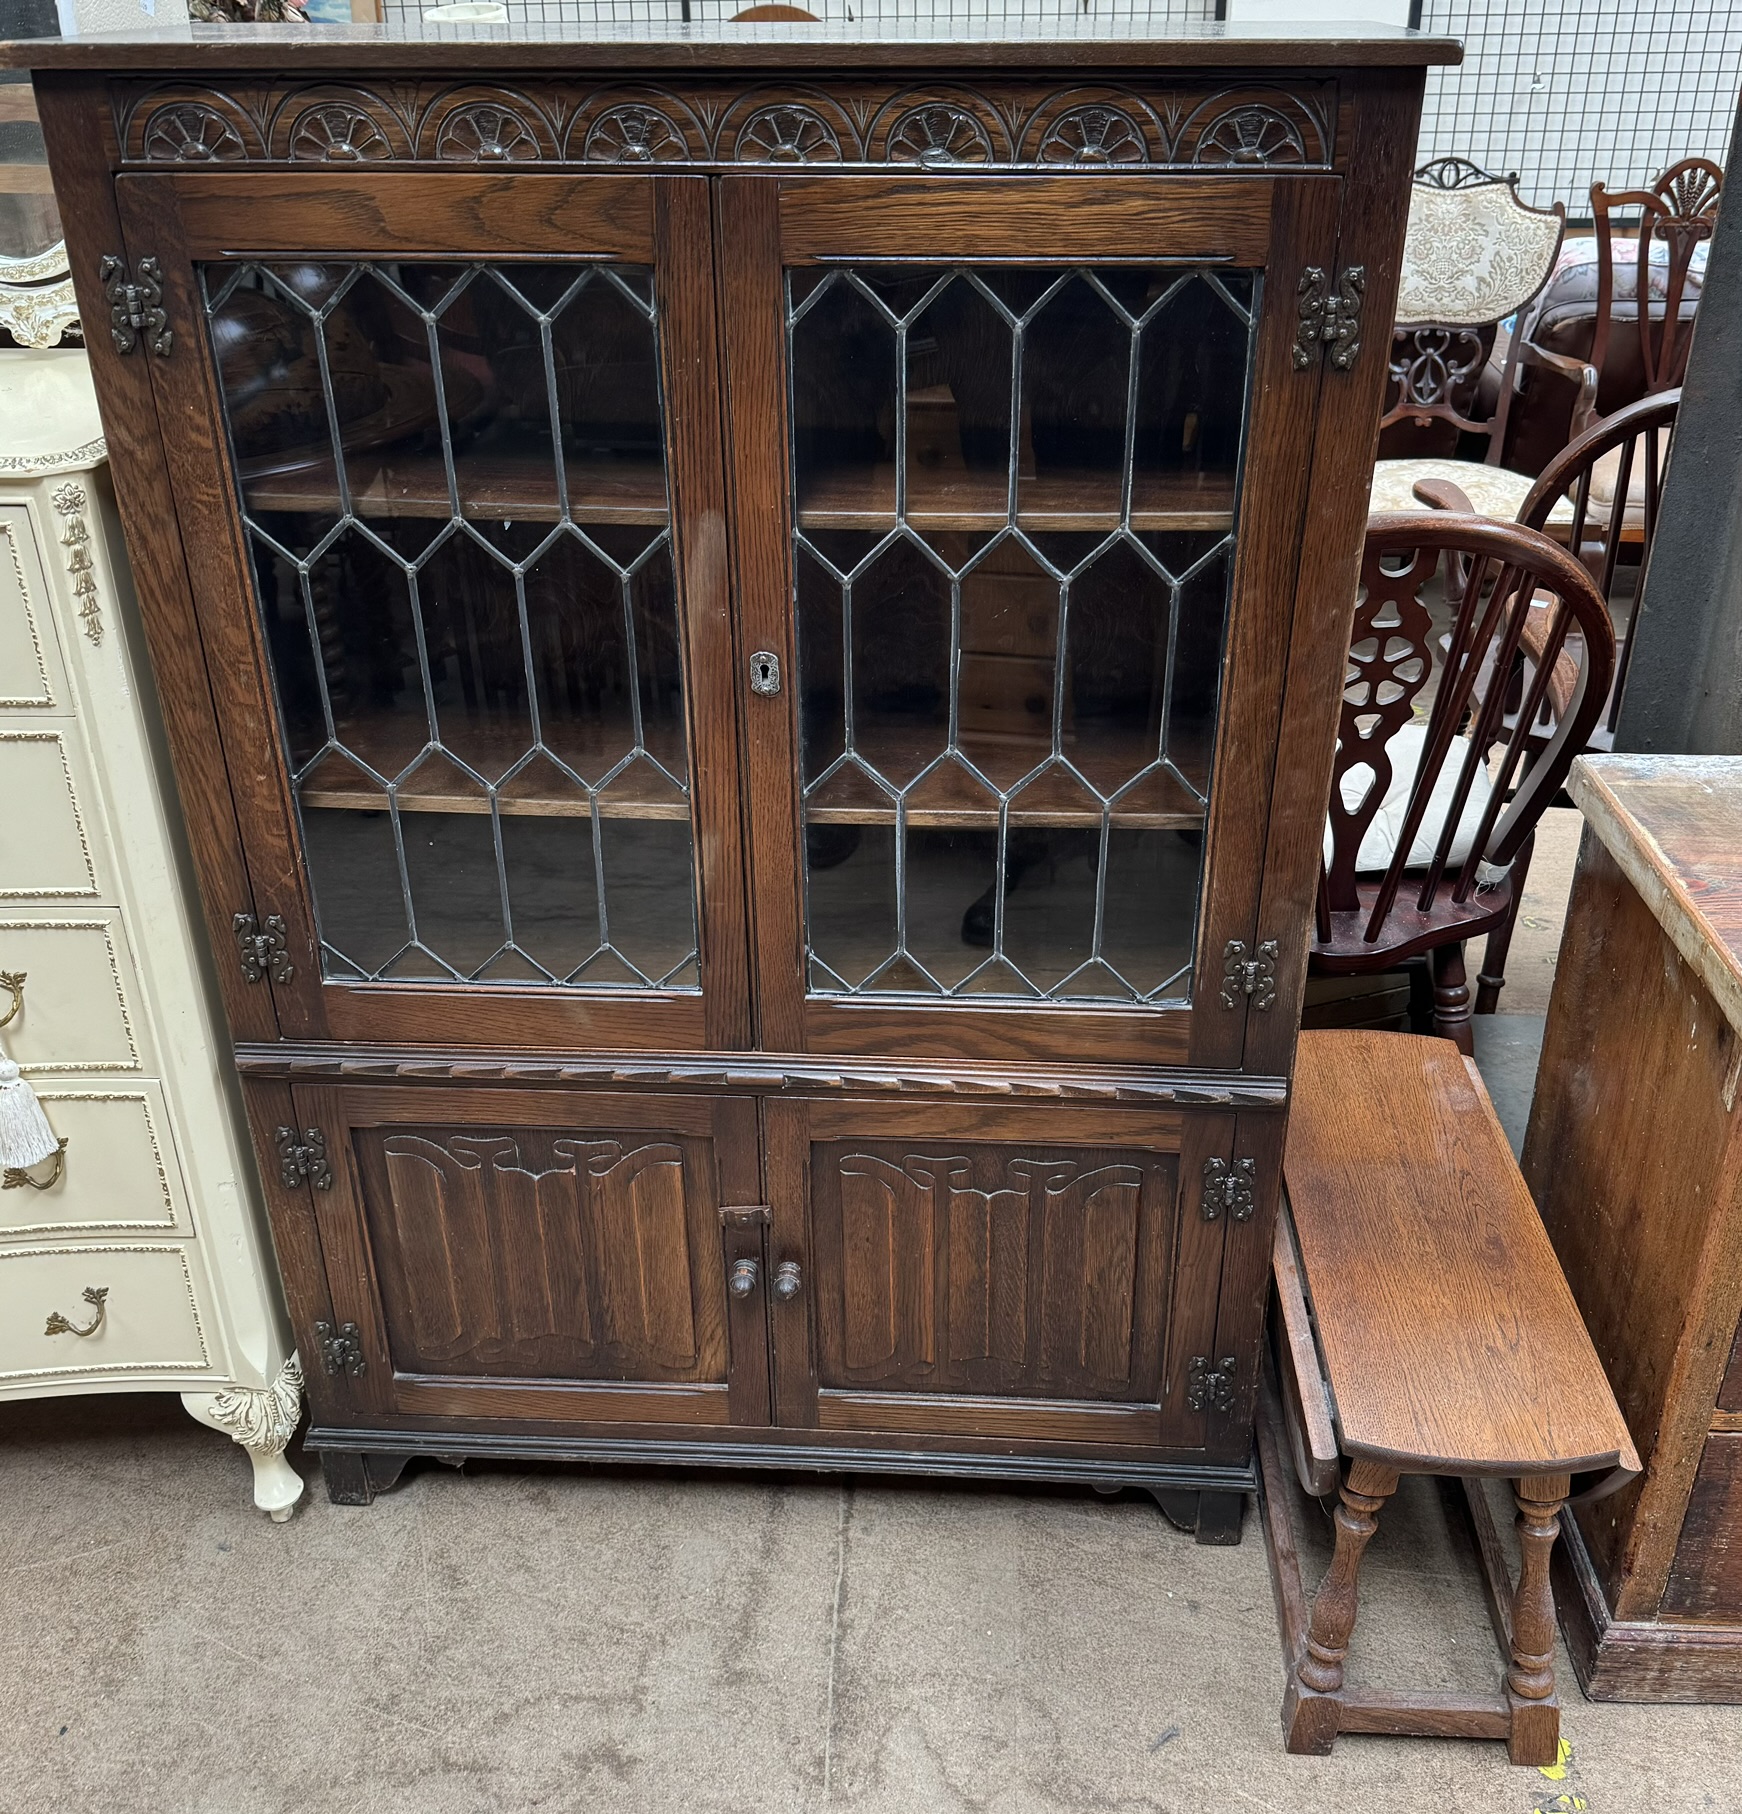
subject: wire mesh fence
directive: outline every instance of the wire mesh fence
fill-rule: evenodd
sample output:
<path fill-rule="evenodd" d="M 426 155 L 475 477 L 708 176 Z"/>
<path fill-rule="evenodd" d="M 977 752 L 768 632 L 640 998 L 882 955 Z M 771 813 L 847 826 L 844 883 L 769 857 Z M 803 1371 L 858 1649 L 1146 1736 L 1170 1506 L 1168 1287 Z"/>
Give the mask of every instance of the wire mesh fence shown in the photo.
<path fill-rule="evenodd" d="M 1495 173 L 1518 173 L 1523 196 L 1539 208 L 1563 200 L 1571 220 L 1590 219 L 1589 186 L 1643 187 L 1670 165 L 1690 155 L 1725 161 L 1742 75 L 1742 5 L 1725 0 L 1448 0 L 1417 0 L 1411 21 L 1426 31 L 1461 38 L 1466 55 L 1460 68 L 1429 70 L 1419 159 L 1458 154 Z"/>
<path fill-rule="evenodd" d="M 1222 16 L 1226 0 L 804 0 L 808 11 L 836 26 L 862 25 L 871 32 L 902 24 L 925 25 L 931 35 L 972 35 L 990 30 L 1007 31 L 1045 23 L 1055 29 L 1079 22 L 1089 34 L 1114 26 L 1151 28 L 1213 22 Z M 659 28 L 684 24 L 708 25 L 731 20 L 750 0 L 505 0 L 511 25 L 536 30 L 602 25 Z M 417 23 L 434 0 L 384 0 L 384 18 L 391 23 Z"/>

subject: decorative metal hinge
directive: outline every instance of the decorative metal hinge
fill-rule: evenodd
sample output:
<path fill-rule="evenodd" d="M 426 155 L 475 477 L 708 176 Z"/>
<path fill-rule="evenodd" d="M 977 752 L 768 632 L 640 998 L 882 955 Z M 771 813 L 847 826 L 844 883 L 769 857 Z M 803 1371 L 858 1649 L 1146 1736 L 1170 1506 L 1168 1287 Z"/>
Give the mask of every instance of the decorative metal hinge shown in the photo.
<path fill-rule="evenodd" d="M 169 357 L 174 337 L 162 304 L 162 270 L 157 257 L 139 259 L 136 278 L 130 280 L 125 260 L 117 255 L 105 255 L 100 262 L 100 275 L 111 310 L 111 335 L 117 351 L 123 355 L 133 352 L 142 333 L 152 352 L 159 357 Z"/>
<path fill-rule="evenodd" d="M 252 913 L 238 913 L 233 916 L 233 929 L 240 951 L 240 965 L 245 981 L 252 985 L 270 977 L 275 983 L 288 984 L 295 976 L 295 967 L 287 952 L 287 928 L 280 915 L 267 915 L 263 928 Z"/>
<path fill-rule="evenodd" d="M 1256 955 L 1249 960 L 1245 943 L 1239 940 L 1228 940 L 1224 947 L 1224 972 L 1220 996 L 1223 1008 L 1232 1009 L 1238 1006 L 1242 995 L 1252 997 L 1252 1007 L 1260 1011 L 1269 1009 L 1276 998 L 1276 966 L 1279 956 L 1279 946 L 1277 940 L 1265 940 L 1258 945 Z"/>
<path fill-rule="evenodd" d="M 1252 1158 L 1241 1158 L 1231 1163 L 1220 1158 L 1210 1158 L 1204 1163 L 1201 1213 L 1204 1221 L 1216 1221 L 1226 1209 L 1232 1221 L 1243 1222 L 1251 1217 L 1255 1206 L 1256 1164 Z"/>
<path fill-rule="evenodd" d="M 1338 280 L 1334 295 L 1325 270 L 1314 265 L 1304 270 L 1297 286 L 1297 326 L 1293 355 L 1294 367 L 1304 370 L 1311 366 L 1321 345 L 1330 345 L 1329 361 L 1335 369 L 1349 371 L 1361 349 L 1360 330 L 1365 288 L 1365 266 L 1347 266 Z"/>
<path fill-rule="evenodd" d="M 336 1328 L 326 1321 L 316 1321 L 313 1326 L 324 1369 L 330 1377 L 342 1372 L 354 1376 L 361 1375 L 367 1370 L 359 1328 L 355 1322 L 345 1322 Z"/>
<path fill-rule="evenodd" d="M 1194 1356 L 1189 1360 L 1188 1407 L 1195 1412 L 1213 1410 L 1224 1413 L 1231 1412 L 1238 1364 L 1236 1357 L 1229 1355 L 1213 1366 L 1207 1356 Z"/>
<path fill-rule="evenodd" d="M 310 1127 L 300 1133 L 292 1127 L 280 1126 L 274 1134 L 280 1157 L 280 1181 L 286 1189 L 293 1189 L 305 1181 L 320 1190 L 331 1190 L 333 1182 L 332 1173 L 327 1158 L 325 1136 L 318 1128 Z"/>

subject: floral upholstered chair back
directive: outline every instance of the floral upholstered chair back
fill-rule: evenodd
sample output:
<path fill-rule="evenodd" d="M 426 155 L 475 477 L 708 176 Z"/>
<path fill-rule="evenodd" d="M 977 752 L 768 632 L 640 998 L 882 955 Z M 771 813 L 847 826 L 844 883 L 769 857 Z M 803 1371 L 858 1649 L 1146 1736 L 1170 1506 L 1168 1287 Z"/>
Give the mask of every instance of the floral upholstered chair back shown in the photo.
<path fill-rule="evenodd" d="M 1494 177 L 1463 159 L 1442 158 L 1419 169 L 1412 188 L 1392 356 L 1385 424 L 1408 419 L 1423 427 L 1436 418 L 1489 437 L 1488 461 L 1498 462 L 1511 395 L 1515 350 L 1509 345 L 1490 415 L 1482 413 L 1481 382 L 1500 324 L 1529 305 L 1552 273 L 1564 229 L 1564 206 L 1545 211 L 1530 208 L 1518 198 L 1516 177 Z"/>

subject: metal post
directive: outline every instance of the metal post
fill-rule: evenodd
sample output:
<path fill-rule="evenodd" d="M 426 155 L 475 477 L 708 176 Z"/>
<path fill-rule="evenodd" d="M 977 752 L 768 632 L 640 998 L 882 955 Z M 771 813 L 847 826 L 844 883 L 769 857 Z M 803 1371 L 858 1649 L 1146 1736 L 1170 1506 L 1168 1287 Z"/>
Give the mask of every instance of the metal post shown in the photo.
<path fill-rule="evenodd" d="M 1740 110 L 1726 167 L 1725 192 L 1710 249 L 1658 524 L 1634 620 L 1634 648 L 1615 738 L 1616 750 L 1643 753 L 1742 754 L 1742 114 Z"/>

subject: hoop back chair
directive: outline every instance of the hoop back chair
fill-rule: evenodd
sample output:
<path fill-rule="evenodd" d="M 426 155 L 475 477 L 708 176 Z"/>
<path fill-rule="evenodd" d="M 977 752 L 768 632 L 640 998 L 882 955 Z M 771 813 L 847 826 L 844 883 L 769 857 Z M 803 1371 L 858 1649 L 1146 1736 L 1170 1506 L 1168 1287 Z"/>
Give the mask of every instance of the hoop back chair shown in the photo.
<path fill-rule="evenodd" d="M 1614 670 L 1615 645 L 1607 606 L 1585 566 L 1536 529 L 1437 511 L 1373 517 L 1365 544 L 1335 760 L 1310 968 L 1318 974 L 1351 975 L 1394 969 L 1406 958 L 1426 954 L 1433 978 L 1432 1030 L 1472 1050 L 1463 942 L 1508 922 L 1514 898 L 1512 867 L 1602 713 Z M 1518 668 L 1527 625 L 1540 632 L 1518 699 L 1486 679 Z M 1531 735 L 1558 674 L 1566 703 L 1546 744 L 1533 751 Z M 1436 617 L 1426 598 L 1447 555 L 1449 622 Z"/>
<path fill-rule="evenodd" d="M 1501 322 L 1527 309 L 1553 272 L 1565 227 L 1564 205 L 1537 211 L 1519 200 L 1516 176 L 1495 177 L 1462 158 L 1440 158 L 1420 167 L 1413 183 L 1382 430 L 1403 421 L 1425 428 L 1436 422 L 1488 438 L 1484 460 L 1384 459 L 1376 465 L 1371 510 L 1413 510 L 1413 484 L 1425 477 L 1453 478 L 1466 487 L 1486 514 L 1512 517 L 1530 481 L 1500 468 L 1521 342 L 1512 334 L 1503 353 L 1492 413 L 1484 414 L 1485 376 Z"/>
<path fill-rule="evenodd" d="M 1638 554 L 1630 569 L 1642 579 L 1656 527 L 1669 445 L 1682 394 L 1679 389 L 1640 399 L 1592 425 L 1548 465 L 1527 496 L 1518 518 L 1525 528 L 1544 529 L 1552 512 L 1571 512 L 1555 528 L 1590 571 L 1609 608 L 1612 627 L 1617 619 L 1617 580 L 1623 547 Z M 1495 1013 L 1534 840 L 1528 840 L 1513 861 L 1513 909 L 1504 923 L 1490 932 L 1478 981 L 1475 1013 Z M 1541 756 L 1571 705 L 1578 667 L 1574 652 L 1563 649 L 1550 666 L 1541 712 L 1530 730 L 1531 760 Z M 1634 598 L 1625 631 L 1618 631 L 1615 671 L 1604 708 L 1581 753 L 1611 749 L 1633 643 Z M 1548 607 L 1539 603 L 1530 610 L 1522 636 L 1520 660 L 1507 681 L 1514 710 L 1533 669 L 1543 662 L 1549 619 Z M 1428 480 L 1417 486 L 1418 499 L 1439 509 L 1469 513 L 1470 501 L 1456 485 Z"/>

